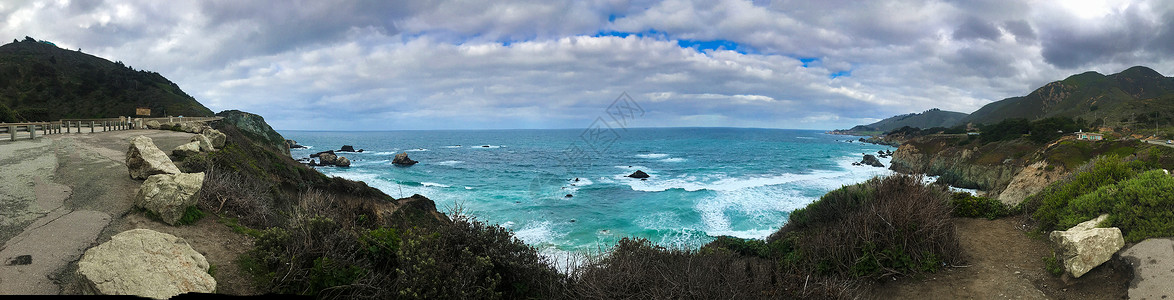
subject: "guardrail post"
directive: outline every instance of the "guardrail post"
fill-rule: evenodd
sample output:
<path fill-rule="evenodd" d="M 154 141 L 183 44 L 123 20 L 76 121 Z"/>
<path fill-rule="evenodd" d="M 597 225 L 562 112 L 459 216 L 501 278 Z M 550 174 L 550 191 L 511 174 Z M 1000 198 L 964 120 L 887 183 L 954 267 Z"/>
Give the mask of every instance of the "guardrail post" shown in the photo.
<path fill-rule="evenodd" d="M 35 133 L 35 125 L 31 124 L 28 125 L 28 130 L 30 134 L 30 138 L 31 140 L 36 138 Z"/>
<path fill-rule="evenodd" d="M 14 141 L 16 140 L 16 126 L 14 125 L 9 125 L 8 128 L 8 130 L 10 134 L 10 139 Z"/>
<path fill-rule="evenodd" d="M 92 133 L 94 132 L 95 122 L 91 121 L 90 124 L 89 129 L 90 127 L 90 132 Z"/>

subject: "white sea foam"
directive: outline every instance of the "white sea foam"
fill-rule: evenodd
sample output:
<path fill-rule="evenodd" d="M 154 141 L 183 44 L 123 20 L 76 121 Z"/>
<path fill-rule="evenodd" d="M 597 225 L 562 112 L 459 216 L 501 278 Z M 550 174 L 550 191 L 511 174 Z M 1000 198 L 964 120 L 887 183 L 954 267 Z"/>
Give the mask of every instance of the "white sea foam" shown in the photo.
<path fill-rule="evenodd" d="M 467 186 L 463 187 L 467 190 L 471 190 L 474 188 Z"/>
<path fill-rule="evenodd" d="M 679 162 L 683 162 L 687 161 L 686 159 L 682 158 L 665 158 L 667 159 L 662 159 L 658 161 L 665 162 L 673 162 L 671 163 Z"/>
<path fill-rule="evenodd" d="M 555 231 L 550 221 L 535 221 L 533 222 L 525 223 L 519 229 L 514 231 L 514 236 L 528 244 L 532 245 L 549 244 L 555 239 L 560 238 L 566 235 L 566 233 L 560 233 Z"/>
<path fill-rule="evenodd" d="M 429 151 L 428 149 L 422 148 L 416 148 L 418 149 L 414 149 L 404 150 L 407 152 L 418 152 Z"/>
<path fill-rule="evenodd" d="M 398 154 L 398 152 L 390 151 L 365 151 L 361 153 L 364 153 L 372 155 L 393 155 Z"/>
<path fill-rule="evenodd" d="M 444 148 L 461 148 L 463 147 L 458 145 L 455 145 L 451 146 L 444 146 Z"/>
<path fill-rule="evenodd" d="M 421 182 L 421 186 L 422 185 L 426 187 L 438 187 L 447 188 L 451 186 L 447 185 L 438 183 L 430 182 Z"/>
<path fill-rule="evenodd" d="M 651 153 L 647 154 L 639 154 L 635 155 L 635 157 L 649 159 L 656 159 L 665 158 L 669 156 L 668 154 L 654 153 Z"/>
<path fill-rule="evenodd" d="M 436 163 L 434 164 L 440 165 L 451 166 L 462 163 L 465 161 L 453 160 L 447 160 L 449 161 L 444 161 Z"/>

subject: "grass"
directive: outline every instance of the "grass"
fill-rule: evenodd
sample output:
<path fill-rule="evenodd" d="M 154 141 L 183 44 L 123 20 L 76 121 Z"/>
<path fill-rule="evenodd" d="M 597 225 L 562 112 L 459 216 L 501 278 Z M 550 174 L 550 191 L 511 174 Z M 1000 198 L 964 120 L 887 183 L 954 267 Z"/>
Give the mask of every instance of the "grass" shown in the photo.
<path fill-rule="evenodd" d="M 1010 209 L 999 200 L 986 197 L 977 197 L 965 192 L 959 192 L 951 194 L 950 203 L 953 209 L 952 215 L 956 217 L 979 218 L 985 218 L 991 220 L 1006 216 L 1010 214 Z"/>

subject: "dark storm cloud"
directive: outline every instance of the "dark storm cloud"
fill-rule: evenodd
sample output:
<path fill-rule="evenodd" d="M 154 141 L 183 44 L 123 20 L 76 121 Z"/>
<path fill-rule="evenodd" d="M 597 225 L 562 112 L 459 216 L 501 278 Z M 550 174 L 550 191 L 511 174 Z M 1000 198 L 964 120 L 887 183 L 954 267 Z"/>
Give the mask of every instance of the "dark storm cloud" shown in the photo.
<path fill-rule="evenodd" d="M 1016 40 L 1023 42 L 1028 42 L 1036 40 L 1036 33 L 1029 23 L 1023 20 L 1010 20 L 1003 23 L 1003 28 L 1015 36 Z"/>
<path fill-rule="evenodd" d="M 1142 10 L 1141 6 L 1133 5 L 1122 11 L 1112 13 L 1102 22 L 1098 24 L 1081 23 L 1080 20 L 1070 20 L 1046 25 L 1047 31 L 1041 40 L 1043 50 L 1042 54 L 1046 61 L 1061 68 L 1075 68 L 1102 62 L 1118 60 L 1131 60 L 1131 58 L 1140 58 L 1146 54 L 1139 52 L 1152 43 L 1161 42 L 1158 34 L 1165 24 L 1173 20 L 1151 19 L 1144 15 L 1152 12 Z"/>
<path fill-rule="evenodd" d="M 995 39 L 999 37 L 1001 33 L 998 28 L 988 21 L 982 20 L 975 17 L 969 17 L 953 32 L 953 37 L 960 40 L 967 39 Z"/>

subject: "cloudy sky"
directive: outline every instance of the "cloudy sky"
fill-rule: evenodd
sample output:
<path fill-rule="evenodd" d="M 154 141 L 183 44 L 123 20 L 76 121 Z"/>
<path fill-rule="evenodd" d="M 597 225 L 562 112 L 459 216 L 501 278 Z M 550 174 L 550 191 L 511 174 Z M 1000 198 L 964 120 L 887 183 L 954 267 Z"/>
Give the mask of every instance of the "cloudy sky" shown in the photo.
<path fill-rule="evenodd" d="M 277 129 L 375 130 L 420 129 L 581 128 L 589 126 L 624 91 L 646 111 L 629 126 L 716 126 L 815 129 L 847 128 L 895 115 L 937 108 L 968 113 L 992 101 L 1026 94 L 1045 83 L 1090 70 L 1111 74 L 1135 65 L 1146 65 L 1168 76 L 1174 75 L 1174 1 L 1059 0 L 1055 1 L 757 1 L 722 0 L 346 1 L 101 1 L 0 1 L 0 38 L 21 39 L 28 36 L 163 74 L 214 111 L 237 109 L 261 114 Z"/>

